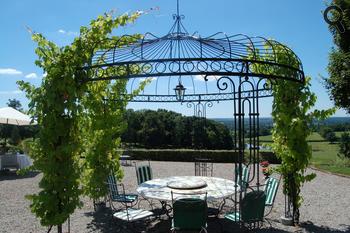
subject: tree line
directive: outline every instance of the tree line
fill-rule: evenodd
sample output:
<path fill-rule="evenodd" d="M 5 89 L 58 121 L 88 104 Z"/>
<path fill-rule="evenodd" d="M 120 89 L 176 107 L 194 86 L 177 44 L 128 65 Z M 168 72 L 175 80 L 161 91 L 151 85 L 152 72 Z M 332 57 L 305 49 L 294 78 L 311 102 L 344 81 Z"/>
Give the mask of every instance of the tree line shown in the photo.
<path fill-rule="evenodd" d="M 259 136 L 263 136 L 270 135 L 273 124 L 272 118 L 261 118 L 263 119 L 259 119 L 259 127 L 258 134 Z M 213 118 L 214 121 L 224 124 L 232 133 L 233 134 L 234 133 L 235 127 L 234 119 L 232 118 Z M 249 127 L 250 124 L 249 119 L 245 118 L 244 121 L 244 134 L 246 138 L 248 136 L 252 133 L 249 131 L 253 130 Z"/>
<path fill-rule="evenodd" d="M 128 124 L 127 128 L 122 136 L 122 142 L 136 147 L 153 148 L 178 148 L 201 149 L 233 149 L 233 141 L 229 129 L 223 124 L 209 119 L 194 117 L 187 117 L 175 112 L 162 109 L 156 111 L 148 110 L 142 110 L 136 111 L 129 109 L 126 113 L 126 120 Z"/>

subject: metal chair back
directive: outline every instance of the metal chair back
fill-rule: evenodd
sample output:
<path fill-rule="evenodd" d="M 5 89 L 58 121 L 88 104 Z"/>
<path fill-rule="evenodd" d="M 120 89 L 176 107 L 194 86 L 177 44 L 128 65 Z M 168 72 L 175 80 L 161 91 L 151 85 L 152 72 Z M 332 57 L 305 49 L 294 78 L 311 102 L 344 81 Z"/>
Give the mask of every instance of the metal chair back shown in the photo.
<path fill-rule="evenodd" d="M 107 178 L 107 182 L 109 194 L 109 198 L 110 202 L 118 202 L 121 203 L 131 206 L 132 206 L 136 203 L 138 199 L 138 195 L 136 194 L 129 193 L 125 193 L 125 188 L 123 184 L 121 183 L 118 184 L 114 174 L 113 175 L 113 171 Z M 119 192 L 118 185 L 121 189 Z M 111 204 L 114 210 L 115 209 L 112 204 L 112 203 Z"/>
<path fill-rule="evenodd" d="M 212 160 L 208 159 L 207 159 L 197 158 L 199 159 L 195 159 L 195 176 L 213 176 L 213 165 Z"/>
<path fill-rule="evenodd" d="M 113 199 L 111 200 L 117 199 L 117 198 L 119 195 L 118 187 L 117 182 L 115 176 L 112 171 L 112 173 L 107 177 L 107 181 L 110 197 Z"/>
<path fill-rule="evenodd" d="M 187 194 L 183 197 L 177 198 L 174 201 L 173 193 L 172 191 L 173 209 L 172 231 L 181 230 L 206 230 L 207 220 L 207 195 L 208 194 L 204 193 L 204 198 L 201 198 L 196 194 L 191 195 Z M 203 197 L 203 193 L 202 196 Z"/>
<path fill-rule="evenodd" d="M 144 165 L 136 166 L 136 162 L 135 164 L 135 168 L 136 172 L 137 180 L 138 185 L 147 181 L 153 179 L 152 169 L 150 165 L 150 161 L 149 160 L 147 165 Z"/>
<path fill-rule="evenodd" d="M 249 166 L 242 164 L 241 166 L 242 168 L 240 173 L 240 167 L 237 165 L 235 169 L 235 181 L 240 187 L 242 191 L 244 191 L 248 188 L 249 184 L 249 180 L 250 172 Z"/>
<path fill-rule="evenodd" d="M 264 215 L 265 205 L 266 195 L 264 191 L 260 190 L 258 191 L 254 191 L 246 193 L 246 194 L 242 200 L 241 207 L 241 221 L 245 223 L 252 223 L 256 222 L 263 221 Z"/>

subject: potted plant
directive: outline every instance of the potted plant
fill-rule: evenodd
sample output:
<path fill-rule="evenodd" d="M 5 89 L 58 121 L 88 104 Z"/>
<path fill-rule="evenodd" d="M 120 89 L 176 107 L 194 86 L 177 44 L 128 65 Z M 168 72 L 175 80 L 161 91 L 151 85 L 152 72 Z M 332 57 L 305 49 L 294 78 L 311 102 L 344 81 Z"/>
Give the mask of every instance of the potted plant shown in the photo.
<path fill-rule="evenodd" d="M 260 165 L 262 168 L 262 172 L 265 177 L 265 179 L 268 179 L 273 172 L 272 167 L 271 169 L 270 165 L 268 161 L 262 161 L 260 164 Z"/>

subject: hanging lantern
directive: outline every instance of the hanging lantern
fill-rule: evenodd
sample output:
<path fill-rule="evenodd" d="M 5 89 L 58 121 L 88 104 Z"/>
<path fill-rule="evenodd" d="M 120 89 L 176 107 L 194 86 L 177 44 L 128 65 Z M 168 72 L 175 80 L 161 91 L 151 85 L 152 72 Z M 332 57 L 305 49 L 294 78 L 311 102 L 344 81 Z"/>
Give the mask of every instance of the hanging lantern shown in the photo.
<path fill-rule="evenodd" d="M 181 83 L 180 81 L 179 84 L 174 88 L 176 97 L 177 100 L 182 102 L 184 99 L 185 91 L 186 89 Z"/>

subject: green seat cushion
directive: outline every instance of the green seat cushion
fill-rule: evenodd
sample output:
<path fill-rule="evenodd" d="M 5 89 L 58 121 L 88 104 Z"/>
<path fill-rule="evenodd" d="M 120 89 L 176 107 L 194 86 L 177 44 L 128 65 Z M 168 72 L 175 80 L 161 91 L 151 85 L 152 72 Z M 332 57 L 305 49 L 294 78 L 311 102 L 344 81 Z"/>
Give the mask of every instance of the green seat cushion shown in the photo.
<path fill-rule="evenodd" d="M 276 196 L 279 183 L 280 182 L 276 179 L 272 177 L 271 177 L 266 181 L 265 186 L 265 190 L 266 198 L 265 205 L 268 206 L 272 206 L 274 201 L 275 197 Z"/>
<path fill-rule="evenodd" d="M 240 216 L 239 212 L 231 212 L 233 213 L 229 213 L 224 216 L 224 218 L 229 219 L 229 220 L 237 222 L 240 221 Z"/>
<path fill-rule="evenodd" d="M 112 196 L 112 201 L 122 202 L 129 203 L 136 201 L 138 199 L 138 195 L 132 194 L 129 194 L 125 195 L 116 195 Z"/>

